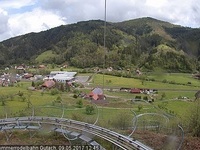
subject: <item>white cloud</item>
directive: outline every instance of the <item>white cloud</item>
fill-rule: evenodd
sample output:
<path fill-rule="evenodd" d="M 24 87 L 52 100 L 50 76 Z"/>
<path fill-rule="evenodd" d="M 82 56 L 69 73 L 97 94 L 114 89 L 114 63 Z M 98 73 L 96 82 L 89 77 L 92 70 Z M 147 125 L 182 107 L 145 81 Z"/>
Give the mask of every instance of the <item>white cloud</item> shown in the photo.
<path fill-rule="evenodd" d="M 36 2 L 36 0 L 1 0 L 0 3 L 0 7 L 6 9 L 14 9 L 12 8 L 18 9 L 22 7 L 29 6 L 30 5 L 34 5 Z"/>
<path fill-rule="evenodd" d="M 7 30 L 8 28 L 8 17 L 7 12 L 1 9 L 0 10 L 0 19 L 1 17 L 0 22 L 0 34 L 1 34 Z"/>
<path fill-rule="evenodd" d="M 0 41 L 3 39 L 5 39 L 9 37 L 9 28 L 8 23 L 9 17 L 6 11 L 0 8 Z"/>
<path fill-rule="evenodd" d="M 154 1 L 150 0 L 146 0 L 146 5 L 152 7 L 160 9 L 158 8 L 166 6 L 167 2 L 167 0 L 152 0 Z"/>
<path fill-rule="evenodd" d="M 31 12 L 25 12 L 27 13 L 13 15 L 9 21 L 9 24 L 11 31 L 12 36 L 15 36 L 31 32 L 38 32 L 43 30 L 47 30 L 48 28 L 52 28 L 66 23 L 64 21 L 64 18 L 61 17 L 54 14 L 54 13 L 46 11 L 39 9 L 35 9 Z"/>
<path fill-rule="evenodd" d="M 99 19 L 103 16 L 102 12 L 103 8 L 103 4 L 104 4 L 102 0 L 85 0 L 80 2 L 80 0 L 55 0 L 47 1 L 49 0 L 45 0 L 41 2 L 41 5 L 42 9 L 50 11 L 52 11 L 57 14 L 67 19 L 67 23 L 74 23 L 74 22 L 87 20 L 94 19 Z"/>

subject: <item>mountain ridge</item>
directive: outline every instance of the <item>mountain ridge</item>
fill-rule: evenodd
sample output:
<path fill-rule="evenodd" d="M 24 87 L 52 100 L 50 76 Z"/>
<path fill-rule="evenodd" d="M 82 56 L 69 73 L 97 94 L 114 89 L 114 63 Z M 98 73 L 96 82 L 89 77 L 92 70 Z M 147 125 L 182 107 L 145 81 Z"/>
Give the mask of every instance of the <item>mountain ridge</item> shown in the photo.
<path fill-rule="evenodd" d="M 148 17 L 142 18 L 134 19 L 116 23 L 107 22 L 106 27 L 106 51 L 104 47 L 104 21 L 100 20 L 95 20 L 83 21 L 72 24 L 59 26 L 48 30 L 35 33 L 34 32 L 8 39 L 0 42 L 0 66 L 6 66 L 14 64 L 26 63 L 30 64 L 51 63 L 61 64 L 66 63 L 73 66 L 82 68 L 98 66 L 102 68 L 103 64 L 102 62 L 105 54 L 106 62 L 106 66 L 120 67 L 124 68 L 131 67 L 140 67 L 148 69 L 159 67 L 169 70 L 175 70 L 187 72 L 189 71 L 198 70 L 199 66 L 200 46 L 200 29 L 184 27 L 167 22 Z M 158 50 L 159 45 L 165 45 L 166 50 L 171 49 L 178 51 L 182 51 L 185 53 L 184 58 L 177 56 L 177 63 L 175 68 L 168 64 L 162 66 L 151 62 L 154 61 L 158 61 L 156 58 L 152 57 L 154 52 Z M 51 58 L 38 61 L 37 57 L 47 51 L 51 51 Z M 165 56 L 158 55 L 159 59 L 166 59 Z M 183 67 L 185 63 L 189 67 Z"/>

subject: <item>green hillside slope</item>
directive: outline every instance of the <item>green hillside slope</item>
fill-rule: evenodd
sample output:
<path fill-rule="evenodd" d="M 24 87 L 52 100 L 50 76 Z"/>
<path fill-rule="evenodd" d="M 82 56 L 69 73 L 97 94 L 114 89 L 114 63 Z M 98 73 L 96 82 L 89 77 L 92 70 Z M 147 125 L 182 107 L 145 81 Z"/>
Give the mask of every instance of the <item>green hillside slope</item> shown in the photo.
<path fill-rule="evenodd" d="M 198 70 L 199 66 L 200 44 L 200 29 L 187 28 L 175 25 L 162 21 L 147 17 L 148 18 L 142 18 L 116 23 L 108 22 L 106 28 L 106 40 L 105 44 L 106 46 L 104 49 L 104 21 L 98 20 L 94 20 L 79 22 L 74 24 L 64 25 L 37 33 L 31 33 L 6 40 L 0 43 L 0 65 L 3 67 L 14 64 L 27 63 L 27 64 L 48 63 L 62 64 L 66 63 L 72 66 L 83 68 L 90 67 L 103 67 L 105 59 L 105 67 L 121 68 L 140 67 L 148 69 L 154 69 L 158 67 L 163 69 L 187 72 Z"/>

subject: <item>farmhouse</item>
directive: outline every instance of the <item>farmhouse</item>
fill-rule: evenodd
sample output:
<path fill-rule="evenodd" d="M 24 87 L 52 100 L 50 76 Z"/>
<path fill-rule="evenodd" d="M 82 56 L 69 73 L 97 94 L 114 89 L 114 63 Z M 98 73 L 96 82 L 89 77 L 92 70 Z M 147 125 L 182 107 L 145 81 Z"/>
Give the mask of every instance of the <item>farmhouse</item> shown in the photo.
<path fill-rule="evenodd" d="M 89 93 L 89 97 L 93 100 L 105 100 L 105 95 L 104 97 L 103 90 L 100 88 L 95 88 Z"/>

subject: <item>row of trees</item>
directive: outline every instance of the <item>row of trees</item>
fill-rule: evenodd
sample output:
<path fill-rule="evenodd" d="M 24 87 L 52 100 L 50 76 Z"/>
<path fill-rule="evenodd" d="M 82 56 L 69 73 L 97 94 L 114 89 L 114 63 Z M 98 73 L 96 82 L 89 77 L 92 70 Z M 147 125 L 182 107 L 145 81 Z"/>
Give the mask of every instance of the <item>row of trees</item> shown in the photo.
<path fill-rule="evenodd" d="M 184 72 L 190 72 L 193 70 L 198 69 L 199 64 L 195 59 L 191 59 L 182 53 L 178 53 L 173 49 L 167 46 L 161 51 L 157 47 L 161 42 L 160 36 L 156 35 L 152 35 L 151 37 L 146 37 L 146 39 L 137 39 L 133 36 L 123 40 L 116 39 L 118 42 L 109 47 L 108 46 L 105 48 L 97 44 L 99 43 L 92 42 L 91 38 L 96 38 L 89 35 L 86 35 L 82 33 L 75 33 L 73 38 L 69 39 L 67 42 L 67 47 L 61 51 L 56 54 L 58 55 L 50 61 L 59 62 L 55 60 L 59 60 L 61 64 L 61 62 L 67 61 L 70 65 L 75 66 L 80 68 L 95 67 L 97 66 L 102 68 L 104 64 L 106 67 L 121 68 L 129 68 L 133 66 L 137 66 L 142 67 L 149 69 L 153 69 L 159 67 L 168 70 Z M 62 49 L 59 47 L 55 47 L 51 50 L 56 51 L 56 49 Z M 127 39 L 130 43 L 125 43 Z M 142 41 L 144 42 L 138 42 L 138 40 Z"/>

